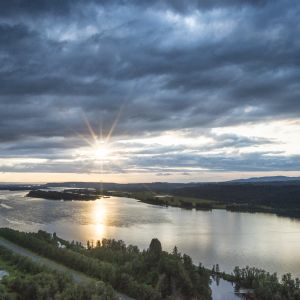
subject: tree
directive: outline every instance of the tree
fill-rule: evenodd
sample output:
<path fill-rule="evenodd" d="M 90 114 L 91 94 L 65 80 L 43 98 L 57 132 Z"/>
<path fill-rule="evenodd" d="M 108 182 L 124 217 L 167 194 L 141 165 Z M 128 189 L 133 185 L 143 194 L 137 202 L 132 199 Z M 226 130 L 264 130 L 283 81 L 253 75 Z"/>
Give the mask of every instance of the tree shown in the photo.
<path fill-rule="evenodd" d="M 162 251 L 162 247 L 160 241 L 156 238 L 154 238 L 153 240 L 152 238 L 148 251 L 150 255 L 154 260 L 158 260 L 160 258 Z"/>
<path fill-rule="evenodd" d="M 173 250 L 172 254 L 177 257 L 180 257 L 181 255 L 178 251 L 178 249 L 176 245 Z"/>
<path fill-rule="evenodd" d="M 87 249 L 90 250 L 92 248 L 89 240 L 87 242 Z"/>

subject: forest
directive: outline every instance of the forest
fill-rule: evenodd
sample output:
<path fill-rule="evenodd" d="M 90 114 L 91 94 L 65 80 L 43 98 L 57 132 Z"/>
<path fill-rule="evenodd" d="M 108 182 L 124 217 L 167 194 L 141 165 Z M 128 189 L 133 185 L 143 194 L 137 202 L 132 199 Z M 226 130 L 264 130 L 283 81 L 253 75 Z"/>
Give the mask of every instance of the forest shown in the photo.
<path fill-rule="evenodd" d="M 187 187 L 173 190 L 173 194 L 177 196 L 192 197 L 200 199 L 206 199 L 214 201 L 218 204 L 222 204 L 225 209 L 235 211 L 258 212 L 269 212 L 284 216 L 300 218 L 300 185 L 298 180 L 294 182 L 280 183 L 245 183 L 211 184 L 204 184 L 192 187 Z"/>
<path fill-rule="evenodd" d="M 0 258 L 17 270 L 19 275 L 3 280 L 0 286 L 0 290 L 5 297 L 0 299 L 18 299 L 18 291 L 26 290 L 31 295 L 35 295 L 32 299 L 116 299 L 112 289 L 137 299 L 197 299 L 202 300 L 211 299 L 211 291 L 210 286 L 211 278 L 221 278 L 233 282 L 238 287 L 250 289 L 249 295 L 250 299 L 263 300 L 300 300 L 300 282 L 299 278 L 293 278 L 291 274 L 284 274 L 280 279 L 276 273 L 272 274 L 260 269 L 249 267 L 241 268 L 237 266 L 230 275 L 219 270 L 219 265 L 214 266 L 211 270 L 204 267 L 201 263 L 197 266 L 193 264 L 191 258 L 185 254 L 181 254 L 175 246 L 171 254 L 162 250 L 162 245 L 158 239 L 152 239 L 148 249 L 141 251 L 137 246 L 127 245 L 122 240 L 106 239 L 95 241 L 87 241 L 86 245 L 74 241 L 70 242 L 59 238 L 55 233 L 51 234 L 41 230 L 36 233 L 27 233 L 5 228 L 0 228 L 0 236 L 12 242 L 59 263 L 81 272 L 97 280 L 100 284 L 88 288 L 73 283 L 68 276 L 59 274 L 37 265 L 25 258 L 12 254 L 4 248 L 0 247 Z M 81 295 L 88 295 L 81 298 L 59 298 L 70 289 Z M 40 293 L 48 293 L 46 298 L 34 298 Z M 49 293 L 53 289 L 51 285 L 55 286 L 53 294 Z"/>
<path fill-rule="evenodd" d="M 236 267 L 233 273 L 234 280 L 237 284 L 238 288 L 240 286 L 247 288 L 253 289 L 253 290 L 257 299 L 264 300 L 300 300 L 300 283 L 299 278 L 292 278 L 291 274 L 284 274 L 280 281 L 276 273 L 272 274 L 269 273 L 264 270 L 251 267 L 242 268 Z"/>
<path fill-rule="evenodd" d="M 42 190 L 36 189 L 38 190 L 32 190 L 25 196 L 29 197 L 40 198 L 54 200 L 58 200 L 71 201 L 75 200 L 86 201 L 95 200 L 99 197 L 94 193 L 96 192 L 93 193 L 89 190 L 82 190 L 82 192 L 79 190 L 73 189 L 75 190 L 70 190 L 70 189 L 62 191 L 50 191 Z"/>
<path fill-rule="evenodd" d="M 12 229 L 0 228 L 0 235 L 6 239 L 43 256 L 71 268 L 110 285 L 116 290 L 136 299 L 197 299 L 202 300 L 211 299 L 211 291 L 209 286 L 210 280 L 210 272 L 200 265 L 196 267 L 189 256 L 184 254 L 182 256 L 175 247 L 173 253 L 169 253 L 162 251 L 162 247 L 160 243 L 156 238 L 152 240 L 148 249 L 141 251 L 136 247 L 131 245 L 127 246 L 122 241 L 110 240 L 105 239 L 94 243 L 89 241 L 85 247 L 79 243 L 73 242 L 70 243 L 57 237 L 56 234 L 52 235 L 43 231 L 36 233 L 26 233 L 12 230 Z M 59 244 L 63 245 L 67 248 L 58 247 Z"/>
<path fill-rule="evenodd" d="M 99 183 L 88 182 L 50 183 L 40 186 L 32 187 L 27 196 L 58 200 L 94 200 L 101 195 L 108 195 L 135 198 L 143 202 L 155 205 L 172 206 L 188 209 L 206 210 L 217 209 L 225 209 L 230 211 L 249 212 L 260 212 L 273 213 L 282 216 L 286 216 L 294 218 L 300 218 L 300 179 L 295 180 L 284 181 L 256 182 L 238 181 L 215 183 L 169 183 L 161 182 L 145 184 L 126 184 L 102 183 L 100 188 Z M 49 191 L 41 191 L 40 188 L 54 188 L 69 187 L 73 189 L 68 189 L 63 192 Z M 91 189 L 95 190 L 94 194 Z M 160 197 L 166 195 L 168 197 Z"/>
<path fill-rule="evenodd" d="M 230 211 L 249 212 L 258 212 L 273 213 L 282 216 L 286 216 L 294 218 L 300 218 L 300 184 L 298 180 L 294 182 L 282 182 L 258 183 L 218 183 L 196 184 L 192 186 L 179 187 L 169 190 L 168 186 L 164 189 L 162 184 L 158 190 L 128 191 L 120 191 L 108 192 L 109 195 L 128 197 L 135 198 L 143 202 L 155 205 L 170 206 L 180 207 L 186 209 L 206 210 L 217 209 L 225 209 Z"/>
<path fill-rule="evenodd" d="M 47 267 L 31 261 L 30 259 L 13 253 L 0 245 L 0 269 L 4 268 L 9 271 L 9 276 L 5 276 L 0 282 L 0 300 L 39 300 L 43 299 L 68 300 L 113 300 L 117 299 L 116 294 L 110 286 L 100 281 L 91 282 L 88 284 L 76 284 L 68 275 L 48 269 Z"/>

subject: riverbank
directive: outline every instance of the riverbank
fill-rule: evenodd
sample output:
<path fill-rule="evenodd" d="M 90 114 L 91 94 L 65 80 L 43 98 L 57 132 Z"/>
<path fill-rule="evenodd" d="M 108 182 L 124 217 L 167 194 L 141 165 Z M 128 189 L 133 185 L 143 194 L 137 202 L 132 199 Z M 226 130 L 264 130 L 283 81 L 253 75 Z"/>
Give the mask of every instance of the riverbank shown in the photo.
<path fill-rule="evenodd" d="M 60 272 L 71 276 L 75 283 L 79 284 L 83 284 L 87 285 L 96 283 L 95 279 L 73 269 L 65 266 L 64 264 L 58 263 L 53 260 L 37 254 L 27 249 L 19 245 L 20 241 L 16 244 L 0 236 L 0 243 L 0 247 L 4 247 L 13 253 L 20 256 L 25 257 L 33 261 L 33 263 L 45 266 L 51 270 Z M 225 275 L 224 273 L 217 274 L 211 270 L 206 269 L 201 266 L 200 269 L 205 270 L 209 275 L 212 279 L 212 285 L 213 283 L 217 286 L 212 288 L 213 296 L 216 292 L 218 288 L 219 283 Z M 73 250 L 76 243 L 71 242 L 71 244 L 67 241 L 60 238 L 55 235 L 55 239 L 59 242 L 58 246 L 62 249 L 68 248 L 68 251 Z M 121 293 L 116 293 L 119 300 L 131 300 L 133 299 Z M 234 290 L 233 286 L 230 293 L 232 296 L 237 295 L 242 296 L 246 293 L 240 293 Z M 35 234 L 35 236 L 39 236 L 43 241 L 48 235 L 44 232 L 40 232 L 39 234 Z M 16 276 L 14 270 L 11 266 L 5 265 L 5 269 L 10 271 L 13 276 Z M 95 245 L 92 249 L 96 249 L 100 246 Z M 2 229 L 2 234 L 6 235 L 5 234 L 5 229 Z M 181 253 L 176 253 L 176 256 L 181 256 Z M 90 242 L 88 247 L 93 247 Z M 229 282 L 228 279 L 223 279 L 224 281 Z M 218 298 L 212 297 L 213 300 Z M 1 266 L 1 259 L 0 261 L 0 268 Z M 0 234 L 1 236 L 1 228 L 0 230 Z M 11 235 L 9 239 L 12 239 Z M 232 277 L 230 277 L 230 278 L 232 282 Z M 228 289 L 226 292 L 229 293 Z M 6 236 L 7 238 L 7 231 Z M 196 266 L 193 267 L 197 268 Z"/>
<path fill-rule="evenodd" d="M 224 209 L 228 211 L 235 212 L 260 213 L 268 213 L 293 218 L 300 219 L 300 214 L 298 210 L 280 209 L 264 205 L 260 205 L 245 203 L 228 203 L 213 200 L 179 196 L 166 194 L 162 194 L 146 191 L 131 192 L 121 191 L 103 191 L 101 192 L 96 190 L 82 189 L 66 189 L 68 190 L 60 191 L 33 190 L 26 194 L 26 197 L 39 198 L 50 200 L 62 201 L 94 201 L 102 197 L 108 197 L 112 196 L 123 197 L 128 197 L 136 199 L 144 203 L 161 206 L 169 207 L 177 207 L 190 210 L 194 209 L 198 210 L 209 211 L 213 209 Z"/>
<path fill-rule="evenodd" d="M 289 272 L 296 276 L 300 276 L 299 268 L 300 260 L 300 245 L 299 240 L 300 222 L 289 218 L 284 218 L 271 214 L 258 213 L 254 214 L 231 212 L 221 209 L 214 209 L 210 211 L 183 209 L 172 207 L 167 208 L 155 205 L 149 205 L 130 198 L 120 198 L 116 197 L 104 198 L 94 201 L 57 201 L 29 198 L 24 198 L 26 192 L 3 192 L 0 196 L 3 205 L 0 205 L 0 227 L 10 227 L 18 230 L 31 231 L 45 230 L 49 232 L 56 232 L 66 240 L 76 240 L 86 243 L 86 239 L 95 240 L 105 238 L 119 238 L 142 249 L 147 249 L 151 237 L 156 237 L 162 242 L 165 250 L 171 252 L 175 244 L 183 252 L 189 254 L 195 263 L 201 262 L 211 269 L 214 263 L 219 263 L 221 269 L 229 274 L 236 265 L 244 266 L 249 265 L 260 267 L 271 272 L 278 272 L 279 276 Z"/>
<path fill-rule="evenodd" d="M 201 296 L 201 299 L 210 299 L 211 292 L 209 286 L 211 277 L 217 280 L 222 279 L 233 282 L 237 289 L 241 288 L 250 289 L 243 292 L 250 299 L 265 299 L 298 300 L 300 295 L 300 282 L 298 278 L 294 279 L 290 274 L 284 274 L 280 280 L 275 273 L 271 274 L 261 269 L 249 267 L 243 268 L 236 267 L 231 274 L 219 271 L 219 266 L 215 265 L 212 270 L 205 269 L 201 263 L 197 266 L 193 265 L 191 258 L 185 254 L 181 254 L 175 246 L 171 254 L 163 251 L 159 240 L 153 238 L 148 249 L 141 252 L 136 246 L 126 245 L 122 240 L 104 239 L 100 241 L 88 241 L 86 247 L 77 242 L 70 242 L 57 237 L 56 235 L 41 231 L 37 233 L 27 233 L 5 228 L 0 228 L 0 244 L 4 242 L 4 246 L 8 246 L 13 251 L 19 251 L 19 254 L 26 254 L 30 257 L 42 257 L 46 259 L 48 265 L 60 263 L 65 268 L 80 271 L 83 275 L 100 280 L 109 285 L 128 294 L 134 298 L 147 300 L 160 299 L 194 297 Z"/>
<path fill-rule="evenodd" d="M 0 228 L 0 236 L 19 246 L 29 249 L 31 251 L 74 270 L 79 271 L 85 275 L 102 281 L 106 284 L 111 286 L 118 291 L 126 294 L 136 299 L 144 300 L 179 299 L 198 299 L 209 300 L 211 295 L 209 286 L 210 280 L 210 274 L 201 266 L 197 267 L 192 264 L 191 258 L 187 255 L 182 256 L 178 253 L 168 253 L 163 251 L 160 242 L 153 238 L 147 251 L 141 251 L 135 246 L 130 245 L 128 246 L 122 241 L 104 239 L 101 241 L 88 241 L 86 247 L 77 242 L 70 242 L 61 239 L 56 236 L 43 231 L 36 233 L 27 233 L 5 228 Z"/>
<path fill-rule="evenodd" d="M 188 197 L 178 196 L 170 194 L 161 194 L 148 191 L 131 192 L 113 191 L 104 192 L 106 196 L 107 195 L 121 197 L 128 197 L 136 199 L 144 203 L 155 205 L 168 207 L 169 206 L 173 207 L 177 207 L 185 209 L 193 209 L 200 210 L 209 211 L 213 209 L 223 209 L 229 211 L 236 212 L 259 213 L 268 213 L 291 218 L 300 219 L 300 212 L 296 210 L 276 208 L 270 206 L 253 204 L 251 203 L 227 203 L 220 201 L 211 200 L 207 199 L 201 199 L 192 197 Z"/>
<path fill-rule="evenodd" d="M 19 272 L 16 272 L 16 266 L 12 264 L 10 265 L 1 260 L 1 253 L 6 252 L 2 249 L 6 249 L 18 257 L 18 261 L 25 259 L 31 260 L 33 266 L 38 265 L 44 266 L 56 272 L 61 272 L 62 274 L 66 274 L 71 277 L 76 284 L 80 284 L 87 285 L 96 283 L 95 279 L 87 276 L 84 274 L 76 271 L 63 265 L 64 264 L 59 264 L 52 260 L 48 259 L 33 252 L 20 246 L 5 239 L 0 236 L 0 270 L 4 269 L 3 276 L 12 276 L 17 279 L 20 276 Z M 238 296 L 244 295 L 235 291 L 232 285 L 229 289 L 229 282 L 221 279 L 218 277 L 214 276 L 211 283 L 212 295 L 213 300 L 223 299 L 216 296 L 217 295 L 222 295 L 223 292 L 234 297 L 234 295 L 238 295 L 236 299 L 240 299 Z M 134 299 L 122 294 L 114 292 L 119 300 L 132 300 Z M 68 245 L 68 242 L 57 237 L 56 238 L 60 241 L 60 245 Z M 227 290 L 225 292 L 223 286 L 226 282 Z M 1 270 L 0 273 L 0 285 L 1 283 Z M 210 269 L 206 271 L 210 274 Z M 26 276 L 29 274 L 25 274 L 22 276 Z M 219 288 L 219 283 L 221 285 Z"/>

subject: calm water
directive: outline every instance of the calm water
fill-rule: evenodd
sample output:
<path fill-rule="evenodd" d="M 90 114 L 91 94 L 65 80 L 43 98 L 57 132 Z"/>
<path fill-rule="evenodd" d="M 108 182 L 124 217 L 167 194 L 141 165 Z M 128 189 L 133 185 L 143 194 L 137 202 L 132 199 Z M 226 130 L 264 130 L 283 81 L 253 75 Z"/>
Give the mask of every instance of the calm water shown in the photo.
<path fill-rule="evenodd" d="M 212 299 L 215 300 L 241 300 L 246 298 L 241 295 L 239 295 L 234 292 L 234 285 L 231 283 L 227 281 L 221 279 L 217 281 L 215 280 L 213 280 L 211 285 L 212 293 Z"/>
<path fill-rule="evenodd" d="M 221 269 L 231 273 L 235 265 L 244 266 L 248 265 L 260 267 L 272 272 L 284 273 L 290 272 L 295 276 L 300 276 L 300 222 L 292 219 L 280 217 L 268 214 L 256 214 L 229 212 L 222 210 L 215 210 L 211 212 L 183 210 L 178 208 L 164 208 L 141 203 L 133 199 L 114 197 L 87 202 L 64 202 L 39 199 L 24 198 L 25 192 L 16 192 L 0 191 L 0 225 L 26 231 L 42 229 L 53 232 L 66 239 L 80 240 L 84 242 L 88 239 L 114 238 L 123 240 L 128 244 L 133 244 L 143 248 L 147 248 L 152 237 L 157 237 L 161 241 L 164 249 L 171 251 L 176 244 L 180 251 L 189 254 L 193 259 L 195 263 L 202 262 L 205 266 L 210 267 L 214 264 L 219 263 Z"/>

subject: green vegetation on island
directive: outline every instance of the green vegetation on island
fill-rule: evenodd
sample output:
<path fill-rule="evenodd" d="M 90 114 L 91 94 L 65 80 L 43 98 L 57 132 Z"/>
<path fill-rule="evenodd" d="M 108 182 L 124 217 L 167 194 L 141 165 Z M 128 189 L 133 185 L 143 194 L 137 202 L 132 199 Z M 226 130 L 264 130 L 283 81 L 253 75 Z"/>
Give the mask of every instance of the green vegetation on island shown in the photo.
<path fill-rule="evenodd" d="M 57 200 L 95 200 L 102 196 L 115 196 L 135 198 L 143 202 L 155 205 L 180 207 L 186 209 L 208 210 L 215 209 L 225 209 L 229 211 L 274 213 L 280 216 L 285 216 L 295 218 L 300 218 L 300 182 L 298 178 L 294 180 L 282 181 L 238 181 L 218 183 L 189 183 L 185 184 L 167 183 L 162 182 L 145 184 L 126 184 L 102 183 L 100 188 L 100 183 L 90 182 L 51 183 L 37 186 L 31 186 L 32 190 L 26 195 L 30 197 L 34 197 Z M 56 188 L 61 188 L 63 187 L 70 187 L 61 192 L 41 189 Z"/>
<path fill-rule="evenodd" d="M 48 190 L 50 191 L 42 190 L 32 190 L 26 195 L 27 197 L 40 198 L 52 200 L 76 201 L 89 201 L 98 199 L 99 196 L 94 192 L 96 191 L 85 189 L 86 190 L 75 189 L 77 190 L 67 189 L 69 190 L 59 191 L 54 191 Z"/>

